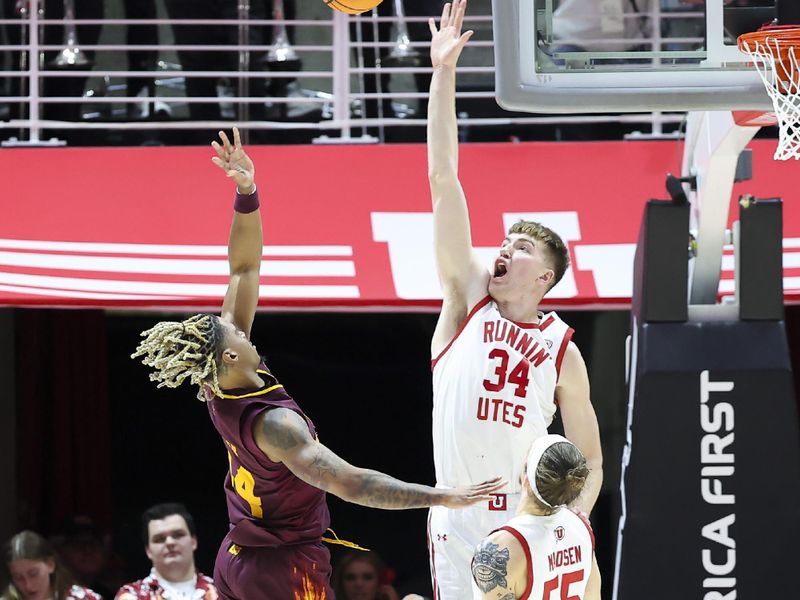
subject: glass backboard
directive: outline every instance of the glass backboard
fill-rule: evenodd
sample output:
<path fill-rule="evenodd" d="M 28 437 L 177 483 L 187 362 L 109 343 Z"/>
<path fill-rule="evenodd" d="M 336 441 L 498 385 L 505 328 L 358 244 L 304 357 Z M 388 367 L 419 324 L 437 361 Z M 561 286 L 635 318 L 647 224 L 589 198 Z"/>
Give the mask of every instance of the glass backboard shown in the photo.
<path fill-rule="evenodd" d="M 740 52 L 735 43 L 739 34 L 755 30 L 777 17 L 775 0 L 493 0 L 497 100 L 501 106 L 510 110 L 546 113 L 576 113 L 709 110 L 771 110 L 771 103 L 748 57 Z"/>

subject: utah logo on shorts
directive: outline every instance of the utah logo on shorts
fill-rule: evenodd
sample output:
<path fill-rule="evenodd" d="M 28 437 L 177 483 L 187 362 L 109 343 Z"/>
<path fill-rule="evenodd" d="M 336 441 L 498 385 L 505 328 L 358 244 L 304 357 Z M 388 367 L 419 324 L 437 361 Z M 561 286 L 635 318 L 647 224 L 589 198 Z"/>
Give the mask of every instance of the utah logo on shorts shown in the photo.
<path fill-rule="evenodd" d="M 489 502 L 488 510 L 493 511 L 507 511 L 507 494 L 492 494 L 493 498 Z"/>

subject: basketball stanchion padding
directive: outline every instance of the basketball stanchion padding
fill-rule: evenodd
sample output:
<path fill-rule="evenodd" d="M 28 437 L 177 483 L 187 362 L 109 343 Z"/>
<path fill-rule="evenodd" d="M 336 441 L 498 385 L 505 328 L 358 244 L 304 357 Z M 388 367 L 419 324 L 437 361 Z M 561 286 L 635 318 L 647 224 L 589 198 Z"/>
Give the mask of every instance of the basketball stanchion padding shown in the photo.
<path fill-rule="evenodd" d="M 764 26 L 758 31 L 741 35 L 738 39 L 738 46 L 741 51 L 751 56 L 755 67 L 762 79 L 773 104 L 779 128 L 779 144 L 774 156 L 776 160 L 800 159 L 800 62 L 800 26 Z"/>
<path fill-rule="evenodd" d="M 648 322 L 684 322 L 687 318 L 688 257 L 690 212 L 690 205 L 658 200 L 649 200 L 645 206 L 634 266 L 635 276 L 643 282 L 642 293 L 635 296 L 633 300 L 636 304 L 632 309 Z"/>
<path fill-rule="evenodd" d="M 738 251 L 740 319 L 753 321 L 764 320 L 778 321 L 784 319 L 783 292 L 783 267 L 782 263 L 783 251 L 782 243 L 783 239 L 782 201 L 778 199 L 756 199 L 751 196 L 743 196 L 739 201 L 739 215 L 740 247 Z"/>
<path fill-rule="evenodd" d="M 686 273 L 646 272 L 642 268 L 646 253 L 679 253 L 686 263 L 686 229 L 675 228 L 676 239 L 667 243 L 662 222 L 667 210 L 684 219 L 675 205 L 648 203 L 636 254 L 632 309 L 632 333 L 628 349 L 628 417 L 620 487 L 621 508 L 612 596 L 613 600 L 719 600 L 784 598 L 794 582 L 800 526 L 797 498 L 800 494 L 800 428 L 782 307 L 781 272 L 781 202 L 766 200 L 741 204 L 742 294 L 741 313 L 737 314 L 736 304 L 688 308 L 684 322 L 660 320 L 645 300 L 670 285 L 685 287 Z M 666 264 L 649 258 L 649 266 L 661 268 Z"/>

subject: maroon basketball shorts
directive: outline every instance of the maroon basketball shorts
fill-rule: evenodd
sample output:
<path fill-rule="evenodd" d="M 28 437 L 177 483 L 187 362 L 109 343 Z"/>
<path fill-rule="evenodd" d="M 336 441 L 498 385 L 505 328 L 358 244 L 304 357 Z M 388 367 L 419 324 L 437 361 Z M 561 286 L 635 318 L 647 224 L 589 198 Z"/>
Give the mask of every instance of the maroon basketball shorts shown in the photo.
<path fill-rule="evenodd" d="M 333 600 L 334 596 L 330 584 L 331 567 L 329 550 L 320 541 L 304 544 L 275 547 L 241 547 L 234 544 L 226 537 L 220 548 L 215 562 L 214 581 L 223 600 L 293 600 L 297 598 L 304 600 Z"/>

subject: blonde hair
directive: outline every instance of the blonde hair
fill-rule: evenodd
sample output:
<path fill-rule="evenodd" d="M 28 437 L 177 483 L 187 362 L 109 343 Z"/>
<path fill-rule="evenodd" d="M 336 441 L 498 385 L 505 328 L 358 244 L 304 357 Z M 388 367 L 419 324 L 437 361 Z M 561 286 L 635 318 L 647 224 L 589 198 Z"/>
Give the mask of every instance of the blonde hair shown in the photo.
<path fill-rule="evenodd" d="M 530 221 L 520 220 L 512 225 L 508 232 L 509 235 L 514 233 L 526 235 L 544 244 L 551 259 L 554 273 L 553 281 L 548 291 L 560 281 L 570 264 L 569 250 L 559 235 L 550 229 L 539 223 Z"/>
<path fill-rule="evenodd" d="M 69 598 L 69 592 L 73 584 L 73 578 L 61 564 L 52 548 L 43 537 L 34 532 L 26 530 L 14 535 L 7 543 L 4 551 L 7 570 L 10 576 L 10 564 L 17 560 L 28 560 L 45 562 L 52 561 L 56 567 L 50 577 L 50 591 L 56 599 Z M 0 596 L 0 600 L 22 600 L 24 597 L 12 581 Z"/>
<path fill-rule="evenodd" d="M 217 316 L 206 314 L 197 314 L 181 322 L 163 321 L 141 333 L 144 338 L 130 358 L 144 357 L 142 363 L 154 369 L 149 380 L 158 382 L 157 387 L 177 388 L 188 378 L 191 384 L 199 386 L 198 399 L 206 401 L 203 385 L 208 385 L 217 396 L 222 395 L 218 379 L 218 366 L 224 333 Z"/>

